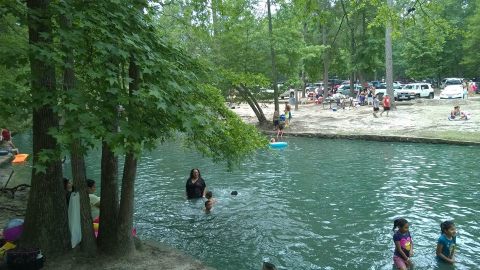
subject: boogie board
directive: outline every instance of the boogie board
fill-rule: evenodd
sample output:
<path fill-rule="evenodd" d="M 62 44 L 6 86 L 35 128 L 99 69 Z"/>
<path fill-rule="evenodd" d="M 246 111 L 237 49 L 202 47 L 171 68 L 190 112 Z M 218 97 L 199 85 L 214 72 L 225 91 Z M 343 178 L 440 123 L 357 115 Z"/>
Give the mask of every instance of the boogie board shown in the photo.
<path fill-rule="evenodd" d="M 275 149 L 282 149 L 288 146 L 288 143 L 286 142 L 273 142 L 269 144 L 270 146 L 270 148 Z"/>
<path fill-rule="evenodd" d="M 12 162 L 13 163 L 20 163 L 25 162 L 29 155 L 30 154 L 17 154 Z"/>

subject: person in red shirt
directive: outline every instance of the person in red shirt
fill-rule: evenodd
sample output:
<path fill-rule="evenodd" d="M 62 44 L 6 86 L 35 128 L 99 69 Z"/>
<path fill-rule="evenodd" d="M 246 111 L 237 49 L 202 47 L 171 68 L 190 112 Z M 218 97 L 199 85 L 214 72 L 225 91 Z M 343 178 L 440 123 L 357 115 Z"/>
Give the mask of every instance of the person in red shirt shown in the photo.
<path fill-rule="evenodd" d="M 389 95 L 387 94 L 386 94 L 383 99 L 383 110 L 380 114 L 381 117 L 383 113 L 386 112 L 388 118 L 388 114 L 390 109 L 391 104 Z"/>

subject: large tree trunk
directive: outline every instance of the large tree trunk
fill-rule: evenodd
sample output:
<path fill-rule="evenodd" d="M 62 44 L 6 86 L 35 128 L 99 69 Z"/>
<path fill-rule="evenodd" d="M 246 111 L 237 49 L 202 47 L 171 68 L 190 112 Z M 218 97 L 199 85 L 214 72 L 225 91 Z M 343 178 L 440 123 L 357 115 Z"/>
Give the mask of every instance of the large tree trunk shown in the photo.
<path fill-rule="evenodd" d="M 125 160 L 122 181 L 120 206 L 118 219 L 117 240 L 118 241 L 117 248 L 117 253 L 124 255 L 128 255 L 134 251 L 134 246 L 132 234 L 133 222 L 134 196 L 134 186 L 136 177 L 137 165 L 137 159 L 132 150 L 129 150 L 125 156 Z M 134 56 L 131 55 L 129 67 L 129 76 L 130 80 L 129 87 L 129 95 L 131 99 L 133 99 L 134 93 L 139 90 L 140 84 L 140 68 L 136 65 Z M 136 122 L 135 113 L 136 105 L 132 100 L 129 104 L 128 112 L 130 113 L 128 121 Z"/>
<path fill-rule="evenodd" d="M 275 111 L 279 111 L 279 99 L 278 101 L 279 94 L 277 78 L 276 63 L 276 59 L 274 46 L 273 39 L 273 29 L 272 22 L 271 9 L 271 5 L 270 0 L 267 0 L 268 19 L 269 33 L 270 47 L 271 55 L 272 71 L 272 75 L 274 94 L 274 103 Z"/>
<path fill-rule="evenodd" d="M 54 65 L 38 58 L 38 53 L 35 47 L 47 50 L 52 43 L 52 17 L 50 13 L 48 0 L 27 0 L 28 14 L 29 42 L 32 47 L 29 54 L 31 73 L 31 91 L 33 103 L 37 105 L 33 111 L 33 165 L 30 191 L 21 243 L 21 247 L 39 247 L 47 256 L 58 253 L 62 253 L 68 250 L 70 245 L 70 236 L 67 219 L 67 210 L 62 181 L 62 167 L 56 139 L 48 134 L 51 129 L 58 128 L 58 118 L 52 108 L 52 103 L 56 101 L 56 86 Z M 50 154 L 48 162 L 41 161 L 39 155 L 43 152 Z"/>
<path fill-rule="evenodd" d="M 81 224 L 82 240 L 80 245 L 82 252 L 83 252 L 90 256 L 94 255 L 96 252 L 96 242 L 93 229 L 90 205 L 86 183 L 86 172 L 85 163 L 80 141 L 75 139 L 70 146 L 71 156 L 71 165 L 73 180 L 75 191 L 79 192 L 80 198 L 80 210 Z M 75 87 L 75 79 L 73 53 L 72 47 L 63 45 L 63 49 L 65 54 L 65 67 L 63 77 L 63 87 L 64 91 L 74 91 Z M 68 16 L 62 15 L 60 18 L 60 25 L 63 30 L 67 31 L 71 30 L 72 26 L 71 21 Z M 67 112 L 65 118 L 72 118 L 75 117 Z M 74 120 L 68 122 L 71 124 Z"/>
<path fill-rule="evenodd" d="M 253 95 L 251 93 L 249 90 L 241 86 L 240 86 L 236 88 L 243 97 L 247 102 L 254 112 L 260 124 L 260 125 L 264 125 L 268 122 L 263 111 Z"/>
<path fill-rule="evenodd" d="M 121 192 L 121 200 L 119 214 L 117 237 L 118 244 L 117 249 L 118 252 L 123 255 L 127 255 L 134 251 L 134 246 L 132 234 L 133 224 L 134 196 L 134 185 L 136 177 L 137 167 L 137 160 L 133 153 L 130 152 L 126 154 L 125 159 Z"/>
<path fill-rule="evenodd" d="M 110 146 L 106 141 L 102 141 L 102 148 L 101 171 L 101 191 L 100 214 L 100 221 L 98 239 L 98 244 L 99 248 L 103 253 L 110 254 L 114 253 L 116 251 L 117 241 L 116 242 L 117 235 L 118 203 L 118 160 Z"/>
<path fill-rule="evenodd" d="M 323 56 L 323 97 L 327 97 L 328 93 L 328 71 L 329 63 L 328 65 L 329 57 L 329 50 L 331 49 L 326 49 Z M 322 42 L 324 46 L 327 46 L 327 27 L 324 23 L 324 25 L 322 25 Z"/>
<path fill-rule="evenodd" d="M 324 66 L 323 75 L 323 80 L 324 84 L 323 91 L 323 97 L 327 97 L 328 95 L 328 91 L 329 83 L 328 79 L 329 75 L 329 49 L 325 49 L 323 56 L 323 68 Z M 326 22 L 325 22 L 321 24 L 322 38 L 322 43 L 326 48 L 327 44 L 327 29 Z M 323 1 L 323 6 L 320 0 L 319 1 L 319 5 L 325 9 L 329 9 L 329 2 L 327 1 Z"/>
<path fill-rule="evenodd" d="M 386 71 L 386 79 L 387 93 L 391 98 L 391 106 L 395 107 L 396 106 L 394 98 L 393 81 L 393 69 L 392 36 L 392 24 L 391 20 L 387 20 L 385 39 L 385 53 L 386 61 L 385 59 Z M 390 9 L 393 7 L 393 0 L 387 0 L 387 3 Z"/>
<path fill-rule="evenodd" d="M 350 37 L 351 49 L 350 47 L 351 64 L 350 83 L 350 90 L 352 94 L 354 90 L 354 86 L 355 72 L 356 70 L 355 65 L 356 67 L 355 59 L 356 55 L 355 34 L 355 29 L 353 25 L 350 21 L 346 10 L 345 5 L 343 0 L 340 0 L 342 9 L 343 10 L 347 25 L 349 27 L 350 33 Z"/>

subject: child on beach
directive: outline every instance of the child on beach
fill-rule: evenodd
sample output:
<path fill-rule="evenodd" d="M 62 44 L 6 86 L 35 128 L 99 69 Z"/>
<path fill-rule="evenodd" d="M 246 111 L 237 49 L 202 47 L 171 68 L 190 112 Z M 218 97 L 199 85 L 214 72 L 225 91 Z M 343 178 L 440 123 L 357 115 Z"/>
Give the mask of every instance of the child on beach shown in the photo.
<path fill-rule="evenodd" d="M 373 116 L 376 118 L 378 118 L 377 113 L 379 110 L 379 101 L 377 96 L 376 94 L 373 98 Z"/>
<path fill-rule="evenodd" d="M 395 245 L 395 249 L 393 259 L 396 268 L 401 270 L 405 270 L 411 267 L 412 263 L 410 259 L 413 255 L 413 243 L 412 238 L 409 232 L 409 225 L 407 220 L 403 218 L 399 218 L 394 220 L 394 224 L 393 231 L 394 231 L 393 240 Z"/>
<path fill-rule="evenodd" d="M 284 110 L 286 118 L 285 125 L 287 128 L 290 123 L 292 116 L 291 111 L 291 107 L 287 102 L 285 105 L 285 110 Z"/>
<path fill-rule="evenodd" d="M 447 119 L 452 120 L 459 120 L 457 119 L 464 120 L 468 120 L 468 115 L 460 110 L 460 106 L 456 105 L 458 106 L 454 106 L 454 108 L 451 112 L 450 117 Z"/>
<path fill-rule="evenodd" d="M 283 129 L 285 128 L 286 122 L 286 117 L 283 113 L 282 115 L 280 115 L 279 119 L 279 123 L 277 131 L 277 141 L 279 137 L 282 138 L 283 136 L 283 132 L 284 134 Z"/>
<path fill-rule="evenodd" d="M 368 90 L 367 99 L 367 103 L 368 105 L 372 105 L 373 103 L 373 91 L 371 87 Z"/>
<path fill-rule="evenodd" d="M 387 94 L 386 94 L 383 99 L 383 110 L 380 114 L 381 117 L 383 113 L 386 112 L 388 118 L 388 114 L 390 110 L 390 104 L 391 104 L 389 95 Z"/>
<path fill-rule="evenodd" d="M 438 259 L 445 262 L 453 264 L 455 262 L 454 257 L 455 250 L 456 244 L 456 230 L 455 225 L 453 221 L 445 221 L 440 224 L 441 231 L 441 235 L 437 242 L 436 254 Z"/>
<path fill-rule="evenodd" d="M 278 129 L 279 121 L 279 111 L 276 110 L 273 115 L 273 120 L 274 130 L 277 130 Z"/>

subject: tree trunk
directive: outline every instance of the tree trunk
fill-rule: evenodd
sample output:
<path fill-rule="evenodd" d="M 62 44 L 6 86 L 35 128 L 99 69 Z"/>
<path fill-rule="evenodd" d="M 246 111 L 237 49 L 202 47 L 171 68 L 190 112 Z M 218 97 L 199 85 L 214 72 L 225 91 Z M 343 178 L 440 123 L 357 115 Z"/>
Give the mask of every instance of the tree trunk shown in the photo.
<path fill-rule="evenodd" d="M 267 0 L 268 20 L 269 31 L 270 49 L 271 54 L 272 70 L 272 75 L 274 94 L 274 103 L 275 111 L 279 111 L 279 99 L 278 101 L 279 94 L 277 78 L 276 63 L 276 59 L 274 46 L 273 37 L 273 29 L 272 22 L 271 9 L 271 5 L 270 0 Z"/>
<path fill-rule="evenodd" d="M 239 92 L 244 98 L 252 109 L 257 117 L 259 121 L 260 125 L 264 125 L 268 122 L 263 112 L 263 111 L 253 95 L 251 94 L 249 90 L 241 86 L 240 86 L 236 88 Z"/>
<path fill-rule="evenodd" d="M 329 80 L 328 82 L 329 68 L 329 62 L 328 64 L 329 58 L 329 51 L 330 50 L 326 49 L 323 56 L 324 75 L 323 80 L 324 78 L 324 87 L 323 96 L 326 97 L 327 97 L 328 92 Z M 326 27 L 324 24 L 322 27 L 322 42 L 324 46 L 327 46 L 327 34 Z"/>
<path fill-rule="evenodd" d="M 391 106 L 395 108 L 396 104 L 395 103 L 393 85 L 393 61 L 392 54 L 393 56 L 392 49 L 392 24 L 390 20 L 387 20 L 385 40 L 385 50 L 386 64 L 385 62 L 386 68 L 386 80 L 387 92 L 388 94 L 391 98 Z M 393 0 L 387 0 L 387 3 L 390 9 L 393 7 Z"/>
<path fill-rule="evenodd" d="M 136 177 L 137 167 L 137 160 L 132 152 L 126 153 L 121 190 L 121 198 L 119 214 L 117 237 L 118 244 L 117 249 L 121 255 L 128 255 L 134 251 L 134 246 L 132 234 L 133 224 L 134 196 L 134 185 Z"/>
<path fill-rule="evenodd" d="M 67 219 L 67 209 L 62 182 L 62 167 L 56 139 L 48 133 L 51 129 L 58 128 L 59 120 L 52 108 L 52 103 L 56 101 L 56 92 L 55 69 L 54 65 L 38 58 L 38 52 L 31 48 L 29 54 L 31 73 L 31 92 L 33 103 L 39 105 L 33 108 L 33 165 L 31 181 L 31 188 L 28 201 L 23 232 L 20 243 L 20 247 L 38 247 L 48 256 L 69 251 L 70 241 L 70 236 Z M 52 16 L 49 12 L 49 0 L 27 0 L 28 14 L 29 42 L 32 47 L 38 47 L 47 51 L 52 44 Z M 44 151 L 50 155 L 47 162 L 41 160 L 39 156 Z"/>
<path fill-rule="evenodd" d="M 218 33 L 218 13 L 219 3 L 217 3 L 221 0 L 212 0 L 211 3 L 212 20 L 213 28 L 213 36 L 215 37 Z"/>
<path fill-rule="evenodd" d="M 117 253 L 123 255 L 130 255 L 134 250 L 134 246 L 132 234 L 133 222 L 134 196 L 134 186 L 137 168 L 137 159 L 134 155 L 134 152 L 131 150 L 126 153 L 122 181 L 120 206 L 118 219 L 117 238 Z M 140 86 L 140 68 L 136 65 L 134 56 L 132 55 L 130 59 L 129 68 L 129 76 L 130 80 L 129 87 L 129 96 L 132 100 L 134 92 L 138 91 Z M 130 114 L 128 121 L 136 122 L 135 114 L 134 112 L 136 108 L 135 103 L 131 100 L 129 106 L 128 110 Z"/>
<path fill-rule="evenodd" d="M 98 244 L 99 248 L 103 253 L 110 254 L 114 253 L 116 250 L 117 242 L 116 240 L 117 236 L 118 206 L 119 208 L 118 199 L 118 159 L 115 155 L 107 142 L 103 140 L 102 145 L 101 172 L 101 191 L 100 214 L 100 219 L 98 239 Z"/>
<path fill-rule="evenodd" d="M 71 156 L 71 164 L 73 183 L 75 191 L 79 192 L 80 198 L 80 209 L 81 225 L 82 239 L 80 245 L 82 252 L 83 252 L 90 256 L 94 255 L 96 252 L 96 242 L 93 229 L 90 205 L 86 183 L 86 172 L 85 163 L 80 141 L 75 139 L 70 146 Z M 74 91 L 75 87 L 75 79 L 73 53 L 72 47 L 67 46 L 63 46 L 63 50 L 65 54 L 65 67 L 63 77 L 63 91 Z M 70 19 L 63 14 L 60 18 L 60 25 L 63 30 L 67 31 L 71 30 L 72 26 Z M 67 112 L 65 118 L 71 118 L 75 117 Z M 77 132 L 72 129 L 73 134 Z M 74 119 L 68 122 L 73 123 Z"/>

